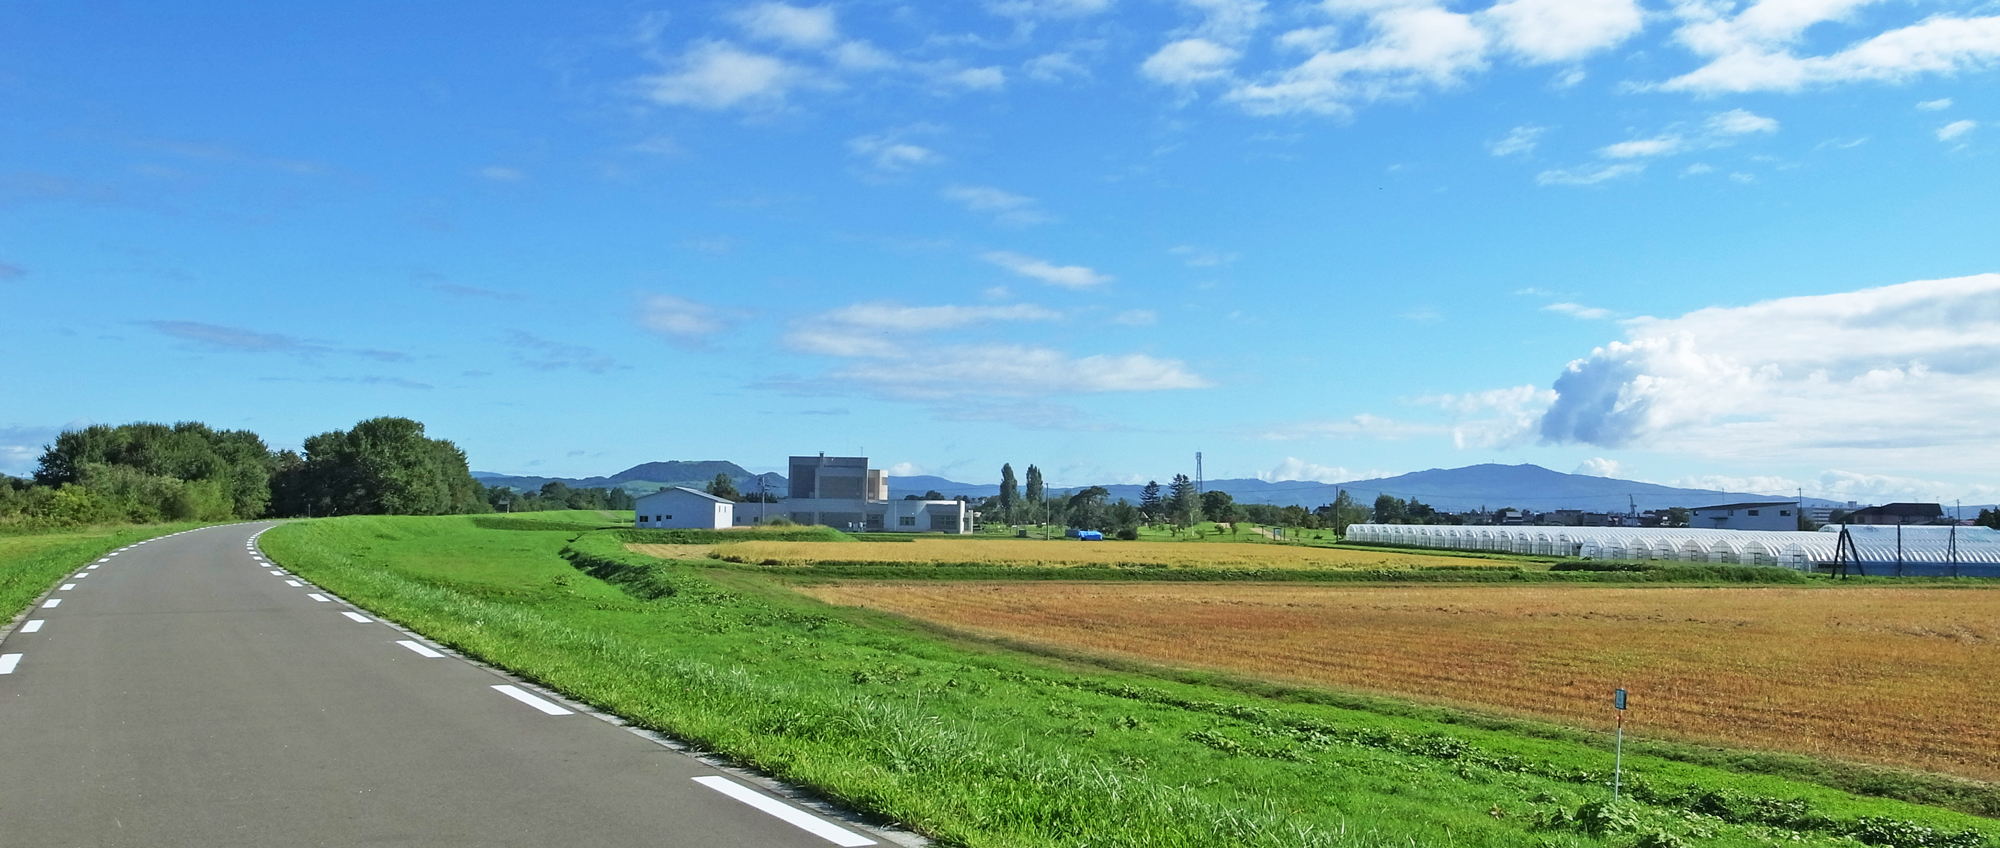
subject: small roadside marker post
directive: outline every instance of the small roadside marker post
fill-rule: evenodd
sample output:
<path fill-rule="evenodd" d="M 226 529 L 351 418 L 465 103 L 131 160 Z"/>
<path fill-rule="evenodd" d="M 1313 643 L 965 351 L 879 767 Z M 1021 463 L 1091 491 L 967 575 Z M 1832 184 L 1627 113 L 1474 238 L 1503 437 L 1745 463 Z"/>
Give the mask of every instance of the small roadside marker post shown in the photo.
<path fill-rule="evenodd" d="M 1627 708 L 1627 691 L 1621 688 L 1614 691 L 1614 704 L 1618 718 L 1616 743 L 1614 757 L 1614 778 L 1612 800 L 1616 801 L 1620 791 L 1622 779 L 1622 743 L 1624 715 Z"/>

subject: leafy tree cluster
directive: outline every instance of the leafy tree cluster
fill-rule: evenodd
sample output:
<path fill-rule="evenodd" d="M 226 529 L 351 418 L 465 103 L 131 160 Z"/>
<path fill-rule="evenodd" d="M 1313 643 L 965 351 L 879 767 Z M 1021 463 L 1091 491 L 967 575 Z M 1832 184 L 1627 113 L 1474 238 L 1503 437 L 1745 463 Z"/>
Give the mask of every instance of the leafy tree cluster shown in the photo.
<path fill-rule="evenodd" d="M 463 453 L 448 441 L 425 438 L 422 424 L 405 418 L 377 418 L 357 424 L 352 430 L 323 433 L 305 440 L 303 453 L 271 451 L 259 435 L 248 430 L 219 430 L 202 423 L 98 425 L 62 433 L 41 455 L 33 481 L 0 477 L 0 523 L 31 526 L 71 526 L 128 522 L 211 521 L 279 516 L 358 514 L 432 514 L 487 511 L 486 492 L 469 474 Z"/>
<path fill-rule="evenodd" d="M 1976 525 L 2000 530 L 2000 508 L 1993 509 L 1981 509 L 1975 521 Z"/>
<path fill-rule="evenodd" d="M 1436 524 L 1445 522 L 1433 507 L 1422 503 L 1413 497 L 1406 501 L 1388 494 L 1378 495 L 1374 505 L 1373 516 L 1374 522 L 1380 524 Z"/>
<path fill-rule="evenodd" d="M 494 487 L 485 489 L 485 499 L 492 510 L 507 512 L 531 512 L 561 510 L 633 510 L 635 499 L 630 492 L 618 487 L 602 488 L 573 488 L 560 481 L 550 481 L 537 490 L 533 489 L 517 492 L 507 487 Z"/>

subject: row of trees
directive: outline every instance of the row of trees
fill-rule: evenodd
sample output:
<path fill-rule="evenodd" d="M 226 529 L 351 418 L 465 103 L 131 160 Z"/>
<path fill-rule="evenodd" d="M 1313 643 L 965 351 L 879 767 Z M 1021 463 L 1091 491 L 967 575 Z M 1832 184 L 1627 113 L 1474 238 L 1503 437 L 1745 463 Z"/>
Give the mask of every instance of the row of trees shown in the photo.
<path fill-rule="evenodd" d="M 203 423 L 99 425 L 63 433 L 44 450 L 32 481 L 0 476 L 0 522 L 43 527 L 126 522 L 195 521 L 356 514 L 449 514 L 491 511 L 488 492 L 470 476 L 464 453 L 448 440 L 427 438 L 422 424 L 406 418 L 384 417 L 359 422 L 350 430 L 332 430 L 305 439 L 302 452 L 271 451 L 258 434 L 245 430 L 217 430 Z"/>

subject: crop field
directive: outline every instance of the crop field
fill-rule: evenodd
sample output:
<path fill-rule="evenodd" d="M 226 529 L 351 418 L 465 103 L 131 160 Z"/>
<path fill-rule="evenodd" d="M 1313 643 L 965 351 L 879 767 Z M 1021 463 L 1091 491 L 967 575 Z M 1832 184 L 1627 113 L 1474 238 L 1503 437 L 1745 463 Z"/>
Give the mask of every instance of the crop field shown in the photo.
<path fill-rule="evenodd" d="M 1519 562 L 1457 557 L 1444 557 L 1367 549 L 1349 550 L 1251 543 L 1206 543 L 1119 541 L 1096 543 L 1010 539 L 920 538 L 913 543 L 749 541 L 716 545 L 712 556 L 736 563 L 798 566 L 825 562 L 919 564 L 970 564 L 1010 567 L 1138 566 L 1181 568 L 1358 570 L 1367 569 L 1462 568 L 1482 566 L 1516 568 Z M 642 546 L 633 550 L 652 554 Z"/>
<path fill-rule="evenodd" d="M 1628 731 L 1908 767 L 1987 780 L 2000 779 L 2000 614 L 2000 592 L 1977 589 L 1905 588 L 1620 588 L 1557 586 L 1408 586 L 1335 587 L 1257 584 L 850 583 L 801 589 L 825 601 L 895 613 L 983 635 L 1257 677 L 1414 697 L 1600 727 L 1610 724 L 1609 693 L 1620 686 L 1633 692 Z"/>

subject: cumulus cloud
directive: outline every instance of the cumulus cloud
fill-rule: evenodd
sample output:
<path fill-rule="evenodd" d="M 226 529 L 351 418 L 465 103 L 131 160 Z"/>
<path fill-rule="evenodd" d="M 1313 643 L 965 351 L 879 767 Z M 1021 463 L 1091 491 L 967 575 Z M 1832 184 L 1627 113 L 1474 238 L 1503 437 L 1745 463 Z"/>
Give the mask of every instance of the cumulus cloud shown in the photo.
<path fill-rule="evenodd" d="M 1187 85 L 1228 76 L 1231 66 L 1240 55 L 1238 51 L 1203 38 L 1189 38 L 1167 44 L 1143 62 L 1140 69 L 1142 74 L 1156 82 L 1171 85 Z"/>
<path fill-rule="evenodd" d="M 1023 63 L 1022 71 L 1031 79 L 1043 82 L 1060 82 L 1070 78 L 1087 79 L 1091 77 L 1090 69 L 1077 60 L 1072 52 L 1065 51 L 1042 54 Z"/>
<path fill-rule="evenodd" d="M 1741 108 L 1716 114 L 1708 120 L 1706 126 L 1710 132 L 1719 135 L 1742 135 L 1754 133 L 1775 133 L 1779 128 L 1779 123 L 1774 119 L 1757 115 Z"/>
<path fill-rule="evenodd" d="M 1415 399 L 1418 404 L 1439 407 L 1451 417 L 1451 423 L 1439 430 L 1449 433 L 1456 448 L 1495 448 L 1513 447 L 1532 441 L 1539 419 L 1556 396 L 1552 391 L 1531 385 L 1513 387 L 1460 394 L 1429 395 Z"/>
<path fill-rule="evenodd" d="M 1602 320 L 1612 316 L 1611 311 L 1604 308 L 1592 307 L 1570 302 L 1556 302 L 1542 307 L 1544 311 L 1554 312 L 1585 320 Z"/>
<path fill-rule="evenodd" d="M 1978 122 L 1971 120 L 1959 120 L 1940 127 L 1936 132 L 1936 137 L 1941 141 L 1954 141 L 1969 133 L 1978 126 Z"/>
<path fill-rule="evenodd" d="M 752 37 L 779 42 L 798 47 L 821 47 L 832 43 L 839 38 L 834 10 L 830 6 L 798 7 L 768 1 L 741 10 L 734 15 L 736 22 Z"/>
<path fill-rule="evenodd" d="M 1040 210 L 1038 202 L 1033 198 L 986 186 L 974 186 L 953 184 L 941 189 L 940 196 L 959 204 L 969 211 L 993 215 L 998 222 L 1016 226 L 1024 226 L 1045 223 L 1051 218 Z"/>
<path fill-rule="evenodd" d="M 731 323 L 730 317 L 714 307 L 671 295 L 656 294 L 643 297 L 635 319 L 640 326 L 675 343 L 683 345 L 698 345 L 715 335 L 728 329 Z"/>
<path fill-rule="evenodd" d="M 1525 155 L 1533 152 L 1546 128 L 1532 125 L 1524 125 L 1513 128 L 1505 137 L 1488 143 L 1488 148 L 1492 155 L 1499 157 Z"/>
<path fill-rule="evenodd" d="M 1643 139 L 1638 139 L 1612 144 L 1599 150 L 1600 155 L 1609 158 L 1636 158 L 1669 155 L 1680 152 L 1688 148 L 1688 141 L 1677 133 Z"/>
<path fill-rule="evenodd" d="M 1620 463 L 1614 460 L 1599 457 L 1586 460 L 1578 465 L 1572 473 L 1579 475 L 1610 478 L 1617 476 L 1620 470 Z"/>
<path fill-rule="evenodd" d="M 1315 113 L 1344 114 L 1356 104 L 1453 86 L 1502 58 L 1529 64 L 1573 62 L 1622 43 L 1641 30 L 1644 16 L 1634 0 L 1505 0 L 1477 12 L 1455 12 L 1436 0 L 1323 0 L 1319 7 L 1334 23 L 1295 29 L 1277 38 L 1280 47 L 1312 54 L 1298 65 L 1235 84 L 1226 96 L 1247 110 L 1259 114 Z M 1570 85 L 1582 79 L 1572 68 Z"/>
<path fill-rule="evenodd" d="M 1645 165 L 1636 163 L 1625 163 L 1612 165 L 1588 166 L 1569 169 L 1556 169 L 1546 170 L 1536 175 L 1536 183 L 1540 185 L 1592 185 L 1643 172 Z"/>
<path fill-rule="evenodd" d="M 1673 9 L 1682 22 L 1674 38 L 1708 62 L 1699 69 L 1658 84 L 1658 89 L 1709 94 L 1796 90 L 1852 82 L 1900 82 L 1926 75 L 1949 75 L 1990 65 L 2000 58 L 2000 17 L 1931 16 L 1915 24 L 1883 32 L 1824 55 L 1798 55 L 1808 30 L 1821 23 L 1849 21 L 1869 0 L 1765 0 L 1739 7 L 1696 0 L 1681 0 Z"/>
<path fill-rule="evenodd" d="M 1847 293 L 1778 299 L 1741 307 L 1712 307 L 1671 319 L 1641 318 L 1625 322 L 1628 339 L 1607 344 L 1568 366 L 1553 384 L 1558 397 L 1539 421 L 1540 437 L 1549 442 L 1649 448 L 1760 458 L 1815 456 L 1848 457 L 1861 450 L 1907 459 L 1994 468 L 1995 461 L 1981 459 L 2000 411 L 2000 273 L 1915 282 Z"/>
<path fill-rule="evenodd" d="M 997 0 L 986 4 L 988 9 L 997 14 L 1009 17 L 1032 19 L 1082 17 L 1100 13 L 1112 7 L 1112 0 Z"/>
<path fill-rule="evenodd" d="M 747 51 L 725 41 L 708 40 L 696 43 L 665 73 L 643 77 L 638 81 L 647 97 L 660 104 L 710 109 L 723 109 L 742 106 L 772 106 L 782 104 L 790 92 L 797 88 L 826 84 L 805 70 L 777 57 Z"/>
<path fill-rule="evenodd" d="M 943 160 L 943 156 L 930 149 L 899 139 L 894 133 L 858 137 L 848 142 L 849 151 L 866 159 L 876 170 L 892 172 L 906 171 L 916 167 L 935 164 Z"/>
<path fill-rule="evenodd" d="M 1369 474 L 1358 474 L 1344 467 L 1320 465 L 1289 456 L 1267 472 L 1257 473 L 1257 478 L 1266 482 L 1303 481 L 1326 483 L 1338 483 L 1373 476 Z"/>
<path fill-rule="evenodd" d="M 1018 274 L 1050 284 L 1070 288 L 1089 288 L 1108 282 L 1115 278 L 1084 266 L 1059 266 L 1044 260 L 1007 251 L 992 251 L 982 255 L 983 259 Z"/>
<path fill-rule="evenodd" d="M 1940 111 L 1951 107 L 1954 101 L 1950 98 L 1942 98 L 1934 100 L 1920 102 L 1916 104 L 1916 108 L 1925 111 Z"/>

